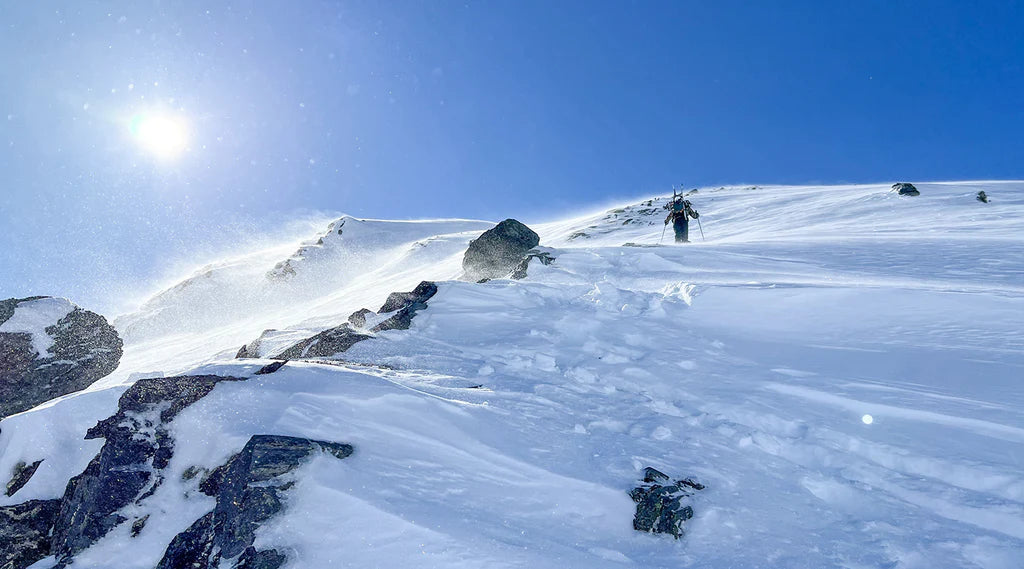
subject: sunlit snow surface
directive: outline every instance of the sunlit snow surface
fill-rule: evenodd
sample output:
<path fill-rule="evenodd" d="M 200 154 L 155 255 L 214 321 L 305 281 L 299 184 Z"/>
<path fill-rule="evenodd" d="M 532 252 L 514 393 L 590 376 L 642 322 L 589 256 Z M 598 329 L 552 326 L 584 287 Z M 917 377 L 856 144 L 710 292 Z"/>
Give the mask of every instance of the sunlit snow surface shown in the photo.
<path fill-rule="evenodd" d="M 694 223 L 689 246 L 623 247 L 623 243 L 656 244 L 662 232 L 663 200 L 546 224 L 532 224 L 558 260 L 546 267 L 533 263 L 526 281 L 456 282 L 465 245 L 489 224 L 477 222 L 356 222 L 352 233 L 310 243 L 292 278 L 276 289 L 265 275 L 292 253 L 258 253 L 210 267 L 117 322 L 128 338 L 122 368 L 87 391 L 5 420 L 0 435 L 0 474 L 19 462 L 46 459 L 26 487 L 1 505 L 57 496 L 95 453 L 100 442 L 80 440 L 85 428 L 112 412 L 117 395 L 140 373 L 250 374 L 267 361 L 230 361 L 238 347 L 272 327 L 298 339 L 335 324 L 360 307 L 378 308 L 391 290 L 411 290 L 420 279 L 440 280 L 440 290 L 408 331 L 390 331 L 353 347 L 343 358 L 396 368 L 290 363 L 277 373 L 219 386 L 175 420 L 176 451 L 164 486 L 127 516 L 151 515 L 140 537 L 129 539 L 126 523 L 80 556 L 82 567 L 153 567 L 171 538 L 213 506 L 179 475 L 189 466 L 218 466 L 256 433 L 292 435 L 352 443 L 357 453 L 344 461 L 318 457 L 300 470 L 285 513 L 261 529 L 256 544 L 288 553 L 290 567 L 579 567 L 1020 568 L 1024 542 L 1024 182 L 917 184 L 922 196 L 903 199 L 882 186 L 703 189 L 689 198 L 700 213 L 705 243 Z M 683 540 L 632 531 L 633 505 L 626 493 L 645 465 L 705 482 Z M 984 188 L 992 203 L 973 199 Z M 196 306 L 218 310 L 213 319 Z"/>

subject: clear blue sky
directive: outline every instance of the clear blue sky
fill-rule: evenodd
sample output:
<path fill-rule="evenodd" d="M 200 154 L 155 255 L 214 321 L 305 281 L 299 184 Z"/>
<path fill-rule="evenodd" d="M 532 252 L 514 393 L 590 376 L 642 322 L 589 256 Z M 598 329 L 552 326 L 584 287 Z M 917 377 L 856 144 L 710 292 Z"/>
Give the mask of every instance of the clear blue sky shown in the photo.
<path fill-rule="evenodd" d="M 545 217 L 621 197 L 668 191 L 671 185 L 1024 178 L 1024 3 L 1007 1 L 705 2 L 494 1 L 350 2 L 0 2 L 0 297 L 55 293 L 109 312 L 117 308 L 118 286 L 164 276 L 169 264 L 279 230 L 285 221 L 312 211 L 340 211 L 366 217 Z M 188 121 L 189 149 L 176 160 L 159 160 L 142 150 L 127 128 L 133 114 L 169 112 Z"/>

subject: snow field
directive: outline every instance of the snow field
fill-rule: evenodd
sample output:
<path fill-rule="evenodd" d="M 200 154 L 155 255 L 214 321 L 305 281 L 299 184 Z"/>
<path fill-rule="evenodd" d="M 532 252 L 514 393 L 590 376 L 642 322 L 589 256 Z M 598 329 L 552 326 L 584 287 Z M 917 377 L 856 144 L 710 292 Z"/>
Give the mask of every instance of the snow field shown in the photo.
<path fill-rule="evenodd" d="M 213 505 L 179 475 L 192 465 L 212 469 L 241 448 L 251 434 L 282 434 L 351 443 L 357 451 L 345 460 L 317 456 L 299 471 L 285 513 L 261 529 L 256 544 L 288 553 L 290 567 L 555 567 L 1018 568 L 1024 553 L 1024 337 L 1024 182 L 918 183 L 922 196 L 902 199 L 881 186 L 702 190 L 691 196 L 709 241 L 676 247 L 623 247 L 624 242 L 657 244 L 665 211 L 642 205 L 534 226 L 557 260 L 548 266 L 532 263 L 526 281 L 455 282 L 463 249 L 480 229 L 460 225 L 433 232 L 428 222 L 392 239 L 388 222 L 374 222 L 379 241 L 356 246 L 366 265 L 348 264 L 329 252 L 331 240 L 301 258 L 310 274 L 341 273 L 336 283 L 299 292 L 281 305 L 222 314 L 214 328 L 181 334 L 171 323 L 186 318 L 195 297 L 171 295 L 122 320 L 151 331 L 128 344 L 121 370 L 91 389 L 3 421 L 0 437 L 0 473 L 20 460 L 47 458 L 34 479 L 8 503 L 57 495 L 98 449 L 98 441 L 78 441 L 86 423 L 112 414 L 112 401 L 140 372 L 250 374 L 268 361 L 229 361 L 238 347 L 269 327 L 299 337 L 340 322 L 357 307 L 377 308 L 390 291 L 411 289 L 421 280 L 446 281 L 407 331 L 389 331 L 354 346 L 342 358 L 371 365 L 291 362 L 275 374 L 217 385 L 212 393 L 181 413 L 172 425 L 177 448 L 164 485 L 130 514 L 152 516 L 134 541 L 120 527 L 82 555 L 82 566 L 152 567 L 171 538 Z M 703 482 L 684 540 L 632 531 L 633 505 L 626 494 L 645 465 Z M 246 289 L 249 275 L 264 276 L 274 263 L 216 280 L 199 297 L 213 300 Z M 991 205 L 972 201 L 981 188 L 992 197 Z"/>

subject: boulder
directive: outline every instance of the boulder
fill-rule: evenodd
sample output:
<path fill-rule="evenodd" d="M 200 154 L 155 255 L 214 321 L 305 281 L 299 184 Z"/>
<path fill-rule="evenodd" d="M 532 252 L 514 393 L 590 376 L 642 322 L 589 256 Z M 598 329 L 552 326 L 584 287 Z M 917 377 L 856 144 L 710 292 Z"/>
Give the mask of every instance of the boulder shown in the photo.
<path fill-rule="evenodd" d="M 22 504 L 0 507 L 0 569 L 23 569 L 50 555 L 50 542 L 49 533 L 60 507 L 60 500 L 33 500 Z"/>
<path fill-rule="evenodd" d="M 506 219 L 493 228 L 485 232 L 478 238 L 471 241 L 463 259 L 464 279 L 475 282 L 483 280 L 506 277 L 521 262 L 528 252 L 539 244 L 539 235 L 522 223 L 513 219 Z"/>
<path fill-rule="evenodd" d="M 80 308 L 65 299 L 45 297 L 0 300 L 0 418 L 24 411 L 49 400 L 83 389 L 117 369 L 122 353 L 122 341 L 103 316 Z"/>
<path fill-rule="evenodd" d="M 896 183 L 892 185 L 892 190 L 897 192 L 899 195 L 910 196 L 917 196 L 921 194 L 912 183 L 900 183 Z"/>
<path fill-rule="evenodd" d="M 651 467 L 644 468 L 643 483 L 628 493 L 637 505 L 633 523 L 634 530 L 653 533 L 668 533 L 677 539 L 683 535 L 685 522 L 693 516 L 693 509 L 689 502 L 695 491 L 705 489 L 703 485 L 688 478 L 672 482 L 669 476 Z"/>
<path fill-rule="evenodd" d="M 236 558 L 233 569 L 276 569 L 286 562 L 285 556 L 274 550 L 257 551 L 253 546 L 258 528 L 284 508 L 281 495 L 294 484 L 281 478 L 302 464 L 315 452 L 323 452 L 342 459 L 352 455 L 351 445 L 284 436 L 254 435 L 240 452 L 210 474 L 200 485 L 200 491 L 217 499 L 214 509 L 176 537 L 168 547 L 157 569 L 176 569 L 181 567 L 212 568 L 226 566 L 220 561 Z"/>

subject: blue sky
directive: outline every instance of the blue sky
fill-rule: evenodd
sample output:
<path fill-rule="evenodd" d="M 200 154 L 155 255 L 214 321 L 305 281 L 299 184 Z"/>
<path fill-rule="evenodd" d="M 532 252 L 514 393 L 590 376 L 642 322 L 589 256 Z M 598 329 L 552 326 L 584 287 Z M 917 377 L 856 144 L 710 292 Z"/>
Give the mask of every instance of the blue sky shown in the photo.
<path fill-rule="evenodd" d="M 54 293 L 110 313 L 127 308 L 125 298 L 188 259 L 200 261 L 295 228 L 288 222 L 328 211 L 383 218 L 452 217 L 541 219 L 619 198 L 669 191 L 671 184 L 813 183 L 1024 178 L 1024 4 L 1016 2 L 581 2 L 562 0 L 465 2 L 125 2 L 3 3 L 0 15 L 0 297 Z M 128 130 L 133 115 L 170 114 L 188 124 L 188 149 L 174 160 L 162 160 L 145 151 Z"/>

